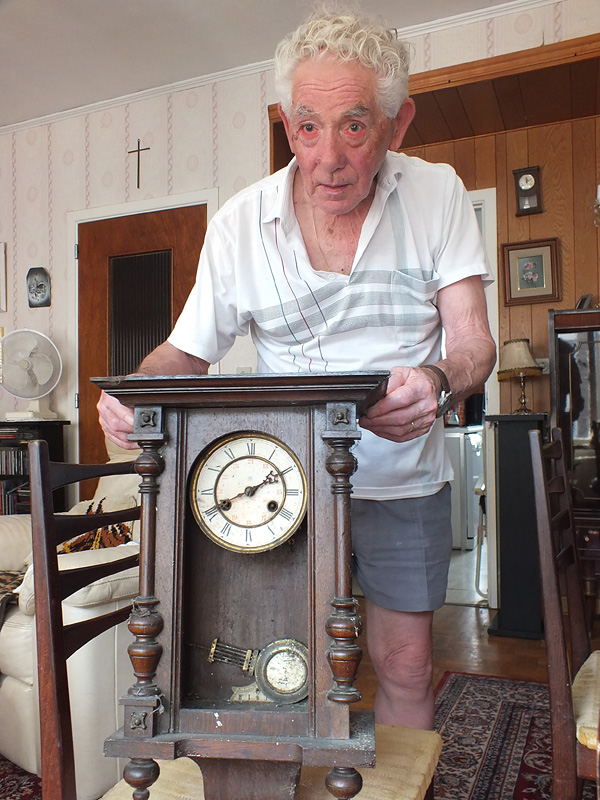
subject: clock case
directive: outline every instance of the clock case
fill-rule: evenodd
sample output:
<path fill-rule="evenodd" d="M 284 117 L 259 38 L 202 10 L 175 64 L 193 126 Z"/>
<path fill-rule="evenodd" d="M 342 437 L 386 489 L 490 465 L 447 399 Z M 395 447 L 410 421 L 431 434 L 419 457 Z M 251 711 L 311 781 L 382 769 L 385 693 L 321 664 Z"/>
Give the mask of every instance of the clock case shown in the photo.
<path fill-rule="evenodd" d="M 532 166 L 513 170 L 515 184 L 516 206 L 516 216 L 524 216 L 541 213 L 543 212 L 542 194 L 541 187 L 541 170 L 539 166 Z M 531 187 L 527 188 L 522 187 L 520 183 L 521 178 L 526 175 L 533 177 L 533 183 Z"/>
<path fill-rule="evenodd" d="M 354 797 L 362 783 L 356 768 L 374 765 L 374 724 L 372 712 L 350 711 L 350 704 L 361 697 L 353 685 L 361 656 L 356 640 L 361 628 L 351 584 L 350 477 L 357 467 L 351 448 L 360 437 L 357 419 L 385 393 L 388 372 L 318 375 L 266 375 L 103 378 L 92 380 L 101 388 L 135 410 L 134 439 L 143 450 L 135 465 L 141 477 L 141 542 L 140 591 L 128 626 L 135 639 L 128 648 L 136 680 L 123 699 L 124 727 L 105 742 L 106 755 L 132 758 L 123 774 L 133 787 L 151 786 L 158 773 L 154 759 L 194 758 L 202 769 L 206 800 L 292 797 L 302 764 L 333 767 L 325 783 L 334 797 Z M 201 532 L 190 507 L 190 477 L 203 452 L 221 438 L 237 431 L 257 431 L 279 439 L 296 454 L 306 474 L 308 501 L 304 522 L 290 540 L 272 550 L 254 554 L 233 552 L 220 547 Z M 308 647 L 308 698 L 298 703 L 231 702 L 232 687 L 251 683 L 237 665 L 207 661 L 208 649 L 215 638 L 235 647 L 261 650 L 279 639 L 294 639 Z"/>

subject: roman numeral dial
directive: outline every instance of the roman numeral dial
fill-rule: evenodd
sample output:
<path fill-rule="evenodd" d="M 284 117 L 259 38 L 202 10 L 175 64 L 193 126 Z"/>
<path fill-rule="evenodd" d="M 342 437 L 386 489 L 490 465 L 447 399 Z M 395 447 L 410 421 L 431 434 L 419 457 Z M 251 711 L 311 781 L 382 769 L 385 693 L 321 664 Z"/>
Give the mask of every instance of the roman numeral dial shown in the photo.
<path fill-rule="evenodd" d="M 298 458 L 286 444 L 272 436 L 256 432 L 243 431 L 231 434 L 213 443 L 201 456 L 192 473 L 190 501 L 195 519 L 202 531 L 217 544 L 229 550 L 252 553 L 270 550 L 286 541 L 298 528 L 305 514 L 307 499 L 306 476 Z"/>

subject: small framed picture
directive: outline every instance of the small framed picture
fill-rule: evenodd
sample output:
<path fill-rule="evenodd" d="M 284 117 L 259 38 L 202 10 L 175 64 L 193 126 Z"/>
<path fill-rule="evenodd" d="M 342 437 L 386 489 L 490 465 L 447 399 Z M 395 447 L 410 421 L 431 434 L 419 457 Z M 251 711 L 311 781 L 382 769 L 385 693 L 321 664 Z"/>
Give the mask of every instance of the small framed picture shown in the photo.
<path fill-rule="evenodd" d="M 51 285 L 50 276 L 48 272 L 45 268 L 41 267 L 33 267 L 28 271 L 27 276 L 28 305 L 31 307 L 47 307 L 51 305 Z"/>
<path fill-rule="evenodd" d="M 503 244 L 502 249 L 505 284 L 505 305 L 524 304 L 539 302 L 547 302 L 560 299 L 560 285 L 558 265 L 558 239 L 550 239 L 525 242 Z"/>

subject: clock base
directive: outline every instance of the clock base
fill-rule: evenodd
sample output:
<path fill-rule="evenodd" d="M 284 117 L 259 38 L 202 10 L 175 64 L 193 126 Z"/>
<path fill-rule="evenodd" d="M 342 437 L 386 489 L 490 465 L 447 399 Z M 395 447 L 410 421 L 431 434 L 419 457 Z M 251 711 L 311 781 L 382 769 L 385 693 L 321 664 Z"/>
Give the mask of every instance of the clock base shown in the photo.
<path fill-rule="evenodd" d="M 105 755 L 128 755 L 131 759 L 123 773 L 126 781 L 138 791 L 148 791 L 150 795 L 136 795 L 136 798 L 152 798 L 152 785 L 157 779 L 158 769 L 154 759 L 169 760 L 187 756 L 197 763 L 203 775 L 205 800 L 294 800 L 301 766 L 334 766 L 327 774 L 325 784 L 330 794 L 339 800 L 351 800 L 362 788 L 362 777 L 355 767 L 372 768 L 375 764 L 375 742 L 373 713 L 369 711 L 354 711 L 351 716 L 352 736 L 346 740 L 285 736 L 280 737 L 264 735 L 259 740 L 247 741 L 243 735 L 232 735 L 225 741 L 215 736 L 198 736 L 187 734 L 160 734 L 148 740 L 125 737 L 123 728 L 105 741 Z"/>
<path fill-rule="evenodd" d="M 293 800 L 300 780 L 301 764 L 297 762 L 283 762 L 246 760 L 191 758 L 201 769 L 204 789 L 203 794 L 204 800 Z M 328 791 L 338 800 L 349 800 L 359 793 L 363 784 L 362 777 L 358 771 L 351 767 L 334 767 L 327 773 L 325 784 Z M 124 770 L 124 778 L 138 794 L 133 796 L 151 798 L 151 787 L 159 775 L 158 765 L 151 759 L 132 759 Z"/>
<path fill-rule="evenodd" d="M 258 800 L 289 800 L 293 798 L 299 781 L 301 765 L 293 762 L 245 761 L 226 759 L 194 759 L 201 769 L 204 783 L 204 792 L 205 800 Z"/>

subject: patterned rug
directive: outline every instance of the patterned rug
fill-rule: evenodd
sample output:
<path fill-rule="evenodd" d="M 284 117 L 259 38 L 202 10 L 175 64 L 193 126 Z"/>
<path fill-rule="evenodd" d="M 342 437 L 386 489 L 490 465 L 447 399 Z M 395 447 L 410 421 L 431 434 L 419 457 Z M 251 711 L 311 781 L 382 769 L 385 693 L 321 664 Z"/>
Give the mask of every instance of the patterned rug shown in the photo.
<path fill-rule="evenodd" d="M 551 748 L 548 688 L 545 684 L 458 673 L 446 673 L 436 689 L 436 728 L 442 736 L 444 744 L 435 779 L 435 800 L 551 800 Z M 593 800 L 596 796 L 593 785 L 585 785 L 584 800 Z"/>
<path fill-rule="evenodd" d="M 459 673 L 446 673 L 436 689 L 436 727 L 443 737 L 444 745 L 435 778 L 435 800 L 551 800 L 551 749 L 547 686 L 543 684 Z M 41 800 L 41 779 L 16 767 L 0 756 L 0 800 Z M 586 785 L 583 800 L 595 800 L 595 793 L 591 785 Z"/>
<path fill-rule="evenodd" d="M 41 800 L 42 795 L 41 784 L 41 779 L 16 766 L 0 755 L 0 796 L 1 800 Z"/>

